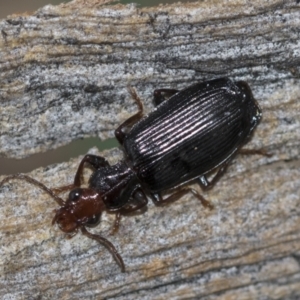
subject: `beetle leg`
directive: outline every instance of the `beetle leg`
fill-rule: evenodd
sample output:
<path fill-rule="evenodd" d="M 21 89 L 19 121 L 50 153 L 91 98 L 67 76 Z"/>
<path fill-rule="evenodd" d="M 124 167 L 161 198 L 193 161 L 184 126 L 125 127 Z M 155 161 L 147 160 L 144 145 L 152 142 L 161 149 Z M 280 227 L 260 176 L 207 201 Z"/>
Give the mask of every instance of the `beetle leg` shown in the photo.
<path fill-rule="evenodd" d="M 255 155 L 255 154 L 264 156 L 269 157 L 273 156 L 272 155 L 272 154 L 267 152 L 267 150 L 263 149 L 239 149 L 238 152 L 239 154 L 246 155 Z"/>
<path fill-rule="evenodd" d="M 168 95 L 170 97 L 178 92 L 180 90 L 172 89 L 156 89 L 153 94 L 154 98 L 154 102 L 155 106 L 159 105 L 160 104 L 167 99 L 166 98 L 162 93 L 164 93 Z"/>
<path fill-rule="evenodd" d="M 203 175 L 198 178 L 199 182 L 199 184 L 204 190 L 210 183 L 205 175 Z"/>
<path fill-rule="evenodd" d="M 138 202 L 134 204 L 130 204 L 122 208 L 117 212 L 112 230 L 110 234 L 113 235 L 118 231 L 120 223 L 121 218 L 121 214 L 128 214 L 136 211 L 139 210 L 147 205 L 148 201 L 148 200 L 143 191 L 141 190 L 143 189 L 137 189 L 134 194 L 132 198 Z"/>
<path fill-rule="evenodd" d="M 228 160 L 220 167 L 217 173 L 212 179 L 213 180 L 209 181 L 208 180 L 205 175 L 200 176 L 198 180 L 200 185 L 203 190 L 207 190 L 211 189 L 225 172 L 231 160 Z M 264 149 L 239 149 L 238 152 L 238 154 L 247 155 L 253 155 L 258 154 L 256 155 L 261 155 L 269 157 L 273 155 L 269 153 Z"/>
<path fill-rule="evenodd" d="M 69 184 L 71 185 L 62 186 L 55 188 L 50 189 L 56 194 L 59 194 L 63 192 L 69 191 L 75 188 L 74 184 Z"/>
<path fill-rule="evenodd" d="M 113 235 L 118 232 L 121 218 L 121 212 L 119 211 L 115 214 L 115 218 L 114 223 L 112 229 L 110 233 L 110 235 Z"/>
<path fill-rule="evenodd" d="M 205 207 L 208 207 L 209 209 L 213 209 L 213 205 L 209 203 L 206 199 L 195 190 L 191 188 L 185 188 L 174 192 L 173 194 L 164 199 L 162 197 L 159 193 L 155 194 L 151 194 L 152 199 L 155 205 L 159 206 L 163 206 L 173 202 L 177 200 L 183 196 L 184 195 L 190 192 L 200 200 L 202 205 Z"/>
<path fill-rule="evenodd" d="M 57 194 L 71 190 L 81 185 L 81 180 L 85 163 L 89 163 L 94 169 L 99 169 L 100 167 L 104 167 L 109 166 L 109 164 L 103 157 L 89 154 L 88 154 L 84 156 L 84 157 L 81 161 L 78 167 L 76 174 L 75 173 L 74 183 L 69 185 L 58 187 L 51 190 L 56 194 Z"/>
<path fill-rule="evenodd" d="M 208 181 L 207 177 L 204 175 L 203 175 L 198 178 L 198 182 L 202 189 L 204 190 L 208 190 L 212 188 L 220 178 L 221 177 L 222 177 L 226 170 L 230 161 L 229 159 L 229 161 L 224 163 L 218 170 L 216 174 L 212 179 L 211 181 Z"/>
<path fill-rule="evenodd" d="M 84 165 L 86 162 L 90 164 L 94 169 L 98 169 L 101 167 L 105 167 L 109 166 L 109 163 L 103 157 L 89 154 L 87 154 L 81 161 L 78 167 L 74 180 L 74 186 L 80 186 L 84 167 Z"/>
<path fill-rule="evenodd" d="M 107 248 L 120 267 L 122 272 L 125 272 L 125 266 L 122 258 L 118 252 L 117 251 L 113 244 L 103 237 L 102 236 L 93 234 L 87 231 L 85 227 L 81 227 L 81 232 L 88 237 L 95 240 Z"/>
<path fill-rule="evenodd" d="M 146 196 L 141 188 L 137 188 L 133 194 L 132 199 L 133 199 L 135 203 L 130 203 L 121 209 L 121 212 L 125 214 L 131 213 L 140 209 L 144 207 L 148 204 L 148 200 Z"/>
<path fill-rule="evenodd" d="M 143 105 L 141 100 L 134 89 L 132 87 L 128 87 L 130 88 L 128 89 L 132 97 L 135 101 L 137 104 L 138 108 L 138 112 L 132 116 L 120 125 L 115 131 L 115 136 L 120 144 L 122 145 L 124 140 L 125 139 L 127 134 L 125 131 L 127 130 L 127 131 L 138 121 L 143 117 Z"/>

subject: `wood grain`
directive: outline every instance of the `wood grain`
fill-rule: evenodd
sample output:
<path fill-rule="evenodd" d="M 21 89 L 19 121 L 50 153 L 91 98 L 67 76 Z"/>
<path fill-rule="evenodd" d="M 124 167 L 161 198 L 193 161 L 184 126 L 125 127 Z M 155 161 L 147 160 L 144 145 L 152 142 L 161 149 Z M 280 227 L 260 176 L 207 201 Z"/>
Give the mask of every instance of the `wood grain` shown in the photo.
<path fill-rule="evenodd" d="M 111 137 L 116 126 L 133 114 L 136 108 L 126 89 L 128 85 L 134 86 L 143 100 L 146 111 L 152 110 L 152 91 L 159 87 L 181 88 L 198 81 L 227 75 L 234 80 L 247 80 L 262 108 L 263 118 L 247 148 L 264 148 L 273 153 L 271 158 L 239 155 L 233 162 L 226 173 L 212 190 L 202 194 L 216 207 L 211 211 L 205 209 L 190 195 L 167 207 L 157 208 L 150 202 L 146 213 L 123 218 L 119 232 L 114 237 L 109 235 L 114 216 L 104 213 L 101 225 L 92 230 L 102 234 L 114 243 L 126 263 L 126 273 L 121 273 L 108 251 L 96 243 L 79 234 L 68 241 L 58 228 L 50 226 L 57 204 L 37 188 L 23 182 L 11 181 L 0 188 L 0 216 L 1 220 L 0 241 L 0 294 L 3 299 L 298 299 L 300 295 L 300 162 L 300 84 L 299 80 L 300 40 L 300 4 L 295 1 L 232 1 L 212 1 L 144 8 L 118 5 L 109 6 L 97 1 L 76 1 L 58 6 L 47 6 L 32 14 L 10 17 L 0 22 L 0 148 L 1 156 L 21 158 L 30 154 L 53 149 L 74 139 L 97 134 L 101 138 Z M 81 157 L 66 162 L 35 170 L 30 175 L 51 187 L 71 183 Z M 124 157 L 121 150 L 114 149 L 101 154 L 113 163 Z M 90 153 L 98 153 L 95 148 Z"/>

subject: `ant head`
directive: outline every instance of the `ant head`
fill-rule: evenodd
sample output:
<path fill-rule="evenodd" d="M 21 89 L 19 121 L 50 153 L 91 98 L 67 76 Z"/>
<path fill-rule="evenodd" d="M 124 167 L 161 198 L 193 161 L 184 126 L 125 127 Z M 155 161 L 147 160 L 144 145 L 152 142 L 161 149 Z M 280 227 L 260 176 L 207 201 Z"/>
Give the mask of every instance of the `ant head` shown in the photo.
<path fill-rule="evenodd" d="M 105 209 L 104 204 L 101 197 L 98 192 L 94 190 L 86 188 L 74 188 L 69 194 L 67 201 L 57 210 L 54 218 L 53 219 L 52 224 L 57 223 L 60 229 L 64 232 L 69 233 L 76 232 L 79 227 L 86 226 L 96 226 L 99 222 L 102 211 Z"/>

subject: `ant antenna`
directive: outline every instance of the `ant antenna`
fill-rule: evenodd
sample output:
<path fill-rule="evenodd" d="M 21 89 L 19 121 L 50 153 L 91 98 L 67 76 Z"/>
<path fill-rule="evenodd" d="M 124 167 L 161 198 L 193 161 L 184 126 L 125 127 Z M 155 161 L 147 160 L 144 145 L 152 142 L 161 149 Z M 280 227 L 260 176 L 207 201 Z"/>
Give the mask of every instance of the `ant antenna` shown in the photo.
<path fill-rule="evenodd" d="M 31 177 L 21 173 L 17 173 L 17 174 L 6 176 L 0 183 L 0 187 L 12 179 L 17 179 L 24 180 L 32 184 L 37 186 L 44 191 L 50 195 L 60 206 L 64 206 L 65 202 L 63 199 L 58 196 L 50 189 L 40 182 L 36 180 Z"/>

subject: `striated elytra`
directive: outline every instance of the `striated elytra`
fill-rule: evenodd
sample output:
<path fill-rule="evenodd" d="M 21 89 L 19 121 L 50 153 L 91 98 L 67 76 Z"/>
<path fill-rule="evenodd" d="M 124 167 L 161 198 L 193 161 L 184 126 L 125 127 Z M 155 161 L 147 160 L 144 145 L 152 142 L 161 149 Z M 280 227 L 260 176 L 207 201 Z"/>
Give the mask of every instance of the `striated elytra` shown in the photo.
<path fill-rule="evenodd" d="M 123 144 L 127 158 L 136 175 L 142 182 L 144 187 L 155 193 L 168 189 L 203 175 L 227 161 L 246 141 L 261 118 L 261 111 L 257 103 L 254 99 L 247 83 L 243 82 L 233 82 L 227 77 L 206 82 L 199 83 L 178 92 L 167 101 L 162 102 L 157 109 L 148 116 L 137 123 L 125 138 Z"/>

